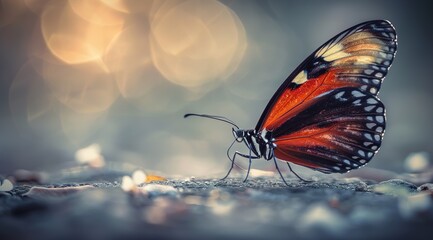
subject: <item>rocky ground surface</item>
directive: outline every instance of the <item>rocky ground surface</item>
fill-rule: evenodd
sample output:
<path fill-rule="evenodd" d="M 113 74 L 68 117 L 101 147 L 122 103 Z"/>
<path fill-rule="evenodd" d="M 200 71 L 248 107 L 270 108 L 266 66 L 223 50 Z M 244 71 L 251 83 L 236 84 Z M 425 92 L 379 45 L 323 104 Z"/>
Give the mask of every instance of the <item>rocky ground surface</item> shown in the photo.
<path fill-rule="evenodd" d="M 233 178 L 228 180 L 183 178 L 140 184 L 136 186 L 124 186 L 121 174 L 107 174 L 91 178 L 59 179 L 51 183 L 37 184 L 22 183 L 14 185 L 13 190 L 0 192 L 0 240 L 13 239 L 133 239 L 156 238 L 197 239 L 392 239 L 431 239 L 433 222 L 433 188 L 431 184 L 415 185 L 404 180 L 394 179 L 383 181 L 364 181 L 357 178 L 315 178 L 313 182 L 303 182 L 297 179 L 287 179 L 289 186 L 285 186 L 279 178 L 269 177 L 252 178 L 246 184 L 239 178 Z"/>

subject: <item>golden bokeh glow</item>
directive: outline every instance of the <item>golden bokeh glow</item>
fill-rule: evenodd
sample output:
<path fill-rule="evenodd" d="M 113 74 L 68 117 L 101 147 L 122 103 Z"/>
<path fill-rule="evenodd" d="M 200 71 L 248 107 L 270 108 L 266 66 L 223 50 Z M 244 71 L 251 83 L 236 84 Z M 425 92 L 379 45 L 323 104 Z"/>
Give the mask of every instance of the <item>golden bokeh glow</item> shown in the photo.
<path fill-rule="evenodd" d="M 146 27 L 138 24 L 133 24 L 123 30 L 116 38 L 108 49 L 103 59 L 104 63 L 114 76 L 118 85 L 119 90 L 123 97 L 128 98 L 134 98 L 141 97 L 149 91 L 149 82 L 157 80 L 153 75 L 154 67 L 150 55 L 148 36 L 148 32 Z M 163 81 L 165 79 L 158 79 Z"/>
<path fill-rule="evenodd" d="M 91 1 L 85 0 L 69 0 L 69 5 L 74 13 L 88 22 L 93 24 L 105 26 L 114 26 L 123 25 L 125 19 L 123 13 L 110 6 L 116 6 L 115 2 L 119 3 L 119 1 L 99 1 L 95 0 Z M 114 5 L 108 5 L 107 2 L 112 2 Z"/>
<path fill-rule="evenodd" d="M 167 4 L 163 6 L 156 11 L 153 19 L 151 19 L 151 44 L 152 58 L 156 67 L 164 77 L 173 82 L 182 86 L 191 87 L 199 86 L 212 81 L 221 80 L 228 76 L 236 69 L 245 50 L 246 46 L 246 38 L 245 31 L 240 21 L 237 17 L 229 8 L 217 1 L 206 1 L 190 0 L 188 1 L 170 1 L 171 4 Z"/>
<path fill-rule="evenodd" d="M 67 64 L 74 64 L 98 60 L 102 57 L 107 47 L 115 37 L 123 29 L 123 20 L 116 15 L 105 15 L 99 16 L 97 11 L 95 15 L 100 17 L 87 17 L 88 12 L 75 10 L 72 6 L 78 8 L 79 4 L 73 1 L 75 5 L 63 4 L 57 4 L 46 8 L 42 14 L 41 19 L 41 27 L 44 39 L 52 54 Z M 94 1 L 83 1 L 89 3 Z M 80 16 L 76 13 L 82 13 Z M 101 24 L 102 21 L 106 24 Z"/>
<path fill-rule="evenodd" d="M 247 45 L 246 33 L 242 23 L 238 17 L 230 8 L 216 0 L 207 1 L 189 0 L 134 1 L 128 0 L 67 0 L 51 1 L 18 0 L 16 4 L 7 3 L 13 12 L 4 17 L 4 24 L 11 22 L 26 11 L 38 17 L 28 45 L 28 62 L 18 74 L 10 90 L 11 109 L 25 117 L 28 122 L 48 118 L 52 119 L 54 132 L 60 128 L 65 135 L 74 142 L 78 142 L 87 137 L 98 122 L 103 121 L 111 107 L 120 96 L 146 112 L 172 112 L 178 110 L 189 102 L 197 100 L 235 72 L 243 58 Z"/>

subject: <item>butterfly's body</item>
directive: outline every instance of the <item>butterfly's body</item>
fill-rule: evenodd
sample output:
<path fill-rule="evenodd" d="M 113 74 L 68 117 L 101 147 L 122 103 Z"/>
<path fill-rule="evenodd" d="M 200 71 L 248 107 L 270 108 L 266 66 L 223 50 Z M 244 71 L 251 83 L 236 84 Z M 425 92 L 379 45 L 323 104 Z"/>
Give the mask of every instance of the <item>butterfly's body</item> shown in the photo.
<path fill-rule="evenodd" d="M 252 157 L 257 158 L 263 158 L 267 160 L 271 160 L 274 155 L 274 149 L 277 145 L 275 144 L 275 140 L 272 136 L 272 132 L 258 132 L 253 129 L 247 130 L 239 129 L 237 130 L 233 129 L 234 136 L 238 142 L 244 142 L 251 151 Z"/>
<path fill-rule="evenodd" d="M 273 95 L 261 116 L 255 128 L 251 130 L 241 130 L 232 121 L 222 117 L 207 115 L 187 114 L 216 119 L 229 123 L 237 128 L 232 130 L 235 138 L 227 153 L 235 142 L 243 142 L 249 150 L 248 154 L 236 152 L 229 158 L 232 162 L 232 170 L 236 156 L 248 158 L 251 167 L 251 159 L 263 158 L 267 160 L 273 159 L 276 167 L 282 177 L 277 164 L 276 158 L 326 173 L 344 173 L 362 166 L 369 162 L 377 152 L 381 144 L 385 128 L 385 107 L 377 96 L 381 84 L 389 69 L 396 53 L 397 41 L 395 30 L 389 21 L 381 20 L 363 22 L 342 32 L 326 42 L 303 61 L 288 77 Z"/>

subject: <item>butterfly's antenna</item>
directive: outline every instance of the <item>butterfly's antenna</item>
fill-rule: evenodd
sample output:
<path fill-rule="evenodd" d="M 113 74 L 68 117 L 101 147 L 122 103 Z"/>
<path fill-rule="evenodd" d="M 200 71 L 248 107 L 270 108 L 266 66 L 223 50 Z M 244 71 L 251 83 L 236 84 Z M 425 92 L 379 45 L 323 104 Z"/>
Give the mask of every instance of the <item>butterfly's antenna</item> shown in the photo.
<path fill-rule="evenodd" d="M 184 117 L 185 118 L 192 116 L 194 116 L 208 118 L 221 121 L 228 123 L 232 125 L 238 129 L 240 128 L 231 120 L 225 117 L 221 116 L 210 115 L 204 114 L 198 114 L 188 113 L 190 114 L 185 114 Z"/>

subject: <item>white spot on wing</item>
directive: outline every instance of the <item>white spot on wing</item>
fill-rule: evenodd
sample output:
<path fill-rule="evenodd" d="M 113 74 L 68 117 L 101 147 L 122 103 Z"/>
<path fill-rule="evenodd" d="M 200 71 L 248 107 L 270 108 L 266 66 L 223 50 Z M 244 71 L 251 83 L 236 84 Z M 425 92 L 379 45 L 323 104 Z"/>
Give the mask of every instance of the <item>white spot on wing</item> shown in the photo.
<path fill-rule="evenodd" d="M 360 92 L 361 91 L 354 90 L 353 92 L 352 90 L 352 95 L 355 97 L 362 97 L 366 95 Z"/>
<path fill-rule="evenodd" d="M 363 71 L 365 72 L 364 73 L 368 75 L 370 75 L 375 71 L 371 69 L 367 69 Z"/>
<path fill-rule="evenodd" d="M 382 35 L 385 37 L 389 38 L 389 37 L 388 33 L 384 32 L 382 32 Z"/>
<path fill-rule="evenodd" d="M 378 103 L 376 99 L 372 98 L 368 98 L 367 101 L 368 104 L 374 104 Z"/>
<path fill-rule="evenodd" d="M 382 78 L 383 77 L 383 73 L 379 72 L 375 74 L 375 77 Z"/>
<path fill-rule="evenodd" d="M 383 123 L 384 121 L 384 117 L 382 116 L 376 116 L 376 121 L 380 123 Z"/>
<path fill-rule="evenodd" d="M 366 137 L 367 139 L 372 141 L 373 139 L 372 140 L 372 135 L 368 133 L 365 133 L 364 135 L 365 139 Z"/>
<path fill-rule="evenodd" d="M 356 99 L 358 100 L 353 101 L 354 106 L 355 105 L 359 105 L 361 101 L 361 99 Z"/>
<path fill-rule="evenodd" d="M 307 72 L 305 71 L 306 70 L 302 71 L 294 78 L 292 82 L 298 85 L 300 85 L 304 83 L 308 80 L 307 76 Z"/>
<path fill-rule="evenodd" d="M 368 112 L 369 112 L 376 107 L 374 105 L 370 105 L 364 108 L 364 110 Z"/>
<path fill-rule="evenodd" d="M 380 141 L 380 135 L 374 135 L 374 137 L 376 141 Z"/>
<path fill-rule="evenodd" d="M 335 99 L 337 99 L 341 98 L 344 94 L 346 92 L 341 91 L 343 92 L 340 92 L 335 95 Z"/>

